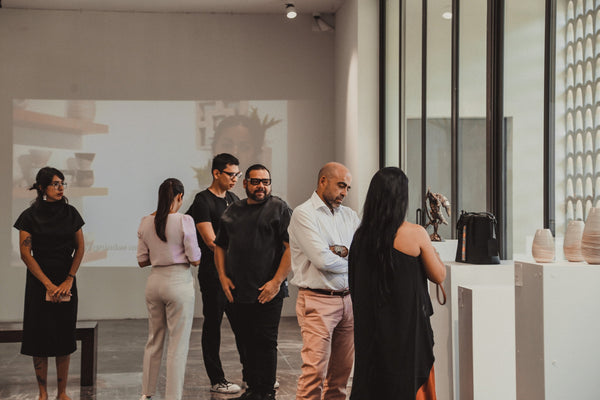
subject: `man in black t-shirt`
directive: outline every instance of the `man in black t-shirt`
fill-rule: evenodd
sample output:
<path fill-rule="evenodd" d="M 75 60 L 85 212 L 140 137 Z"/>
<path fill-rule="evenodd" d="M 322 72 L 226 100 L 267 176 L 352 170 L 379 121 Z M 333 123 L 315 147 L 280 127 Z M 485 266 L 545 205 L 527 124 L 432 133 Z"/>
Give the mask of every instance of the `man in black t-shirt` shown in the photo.
<path fill-rule="evenodd" d="M 205 367 L 211 383 L 211 391 L 219 393 L 236 393 L 242 390 L 240 386 L 230 382 L 225 378 L 219 354 L 221 333 L 221 321 L 225 312 L 235 333 L 235 322 L 231 315 L 226 299 L 221 287 L 214 261 L 214 239 L 218 230 L 220 217 L 228 206 L 239 199 L 235 194 L 229 191 L 233 188 L 241 175 L 238 158 L 224 152 L 214 157 L 212 164 L 213 181 L 209 188 L 196 194 L 192 204 L 186 213 L 192 216 L 196 225 L 198 240 L 202 253 L 198 275 L 203 304 L 202 350 Z M 236 334 L 236 342 L 242 365 L 244 365 L 244 352 Z"/>
<path fill-rule="evenodd" d="M 248 198 L 234 203 L 222 214 L 219 231 L 215 240 L 215 262 L 222 288 L 230 304 L 237 324 L 237 333 L 246 352 L 245 359 L 246 381 L 249 389 L 238 399 L 253 400 L 268 400 L 275 399 L 274 386 L 277 362 L 277 345 L 278 329 L 284 297 L 288 295 L 286 278 L 291 268 L 288 229 L 292 211 L 280 197 L 271 196 L 271 179 L 269 170 L 261 164 L 255 164 L 246 171 L 244 185 Z"/>

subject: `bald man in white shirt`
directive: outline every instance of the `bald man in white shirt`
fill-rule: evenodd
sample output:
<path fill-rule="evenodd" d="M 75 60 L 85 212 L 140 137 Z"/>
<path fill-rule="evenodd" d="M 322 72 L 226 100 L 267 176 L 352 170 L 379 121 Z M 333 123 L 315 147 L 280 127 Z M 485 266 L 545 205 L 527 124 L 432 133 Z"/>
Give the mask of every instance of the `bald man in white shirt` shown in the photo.
<path fill-rule="evenodd" d="M 296 398 L 306 400 L 346 400 L 346 385 L 351 372 L 354 358 L 353 321 L 352 303 L 348 288 L 348 252 L 354 233 L 360 222 L 356 212 L 341 205 L 351 185 L 352 177 L 348 169 L 342 164 L 332 162 L 327 164 L 319 171 L 317 189 L 307 201 L 295 209 L 288 229 L 294 277 L 290 282 L 299 288 L 296 311 L 303 339 L 302 360 L 302 373 L 299 379 Z"/>

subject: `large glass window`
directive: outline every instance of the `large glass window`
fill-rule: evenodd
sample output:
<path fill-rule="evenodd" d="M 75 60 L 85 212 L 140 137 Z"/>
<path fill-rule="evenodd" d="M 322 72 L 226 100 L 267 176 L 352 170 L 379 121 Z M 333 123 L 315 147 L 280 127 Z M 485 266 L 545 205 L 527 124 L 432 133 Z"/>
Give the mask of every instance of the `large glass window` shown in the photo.
<path fill-rule="evenodd" d="M 457 200 L 454 211 L 486 211 L 490 203 L 487 163 L 490 152 L 505 152 L 506 206 L 506 258 L 530 257 L 531 242 L 536 229 L 544 227 L 544 78 L 545 0 L 506 0 L 504 13 L 503 98 L 505 149 L 494 148 L 487 135 L 487 105 L 489 72 L 488 57 L 488 1 L 460 0 L 460 15 L 455 18 L 451 15 L 453 1 L 410 0 L 399 2 L 388 0 L 386 4 L 386 96 L 386 165 L 397 165 L 397 161 L 410 178 L 409 220 L 417 223 L 417 210 L 422 208 L 422 199 L 427 188 Z M 452 30 L 453 18 L 458 25 L 458 50 L 454 55 L 458 60 L 456 160 L 452 161 Z M 586 22 L 591 16 L 583 2 L 594 3 L 590 0 L 569 0 L 576 11 L 578 2 L 586 15 L 581 24 L 585 38 L 582 42 L 582 53 L 591 44 L 596 47 L 596 38 L 585 37 Z M 582 176 L 580 186 L 583 197 L 588 196 L 584 189 L 596 186 L 595 175 L 586 182 Z M 440 229 L 443 239 L 455 236 L 453 223 Z M 582 88 L 580 97 L 585 100 L 586 93 L 596 93 L 596 86 L 586 89 Z M 596 123 L 595 110 L 588 110 L 592 123 Z M 578 163 L 574 150 L 573 169 L 575 176 Z M 389 38 L 397 32 L 400 36 L 400 43 Z M 586 119 L 582 108 L 581 125 L 585 128 Z M 579 189 L 574 175 L 572 193 Z M 591 163 L 582 156 L 582 169 Z M 576 111 L 572 117 L 575 130 L 578 118 Z M 577 101 L 577 88 L 573 88 L 573 102 Z M 585 212 L 586 204 L 582 197 L 580 208 Z M 426 169 L 424 186 L 422 182 L 423 165 Z M 396 79 L 400 80 L 399 91 L 395 90 Z M 591 141 L 582 136 L 582 146 Z M 593 60 L 592 71 L 600 70 Z M 572 140 L 574 149 L 578 143 L 575 135 Z M 577 55 L 577 46 L 573 47 L 574 60 Z M 578 211 L 573 202 L 573 216 Z M 452 187 L 453 173 L 457 186 Z M 595 130 L 591 142 L 596 143 Z M 569 184 L 565 184 L 565 192 L 569 192 Z M 575 19 L 573 32 L 578 31 Z M 600 168 L 597 182 L 600 189 Z M 575 65 L 573 75 L 575 80 L 577 69 Z M 597 137 L 600 143 L 600 124 Z M 427 31 L 423 37 L 424 22 Z M 590 162 L 595 165 L 594 155 Z"/>

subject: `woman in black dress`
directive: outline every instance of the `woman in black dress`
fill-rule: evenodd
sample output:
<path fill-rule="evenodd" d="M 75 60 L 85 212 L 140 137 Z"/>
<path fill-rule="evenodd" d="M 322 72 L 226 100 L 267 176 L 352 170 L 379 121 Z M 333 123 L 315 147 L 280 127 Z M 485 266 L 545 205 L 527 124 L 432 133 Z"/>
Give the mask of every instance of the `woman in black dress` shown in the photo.
<path fill-rule="evenodd" d="M 65 185 L 64 176 L 58 169 L 44 166 L 37 174 L 36 181 L 29 190 L 37 190 L 37 197 L 30 207 L 21 214 L 13 226 L 19 230 L 19 238 L 21 258 L 27 267 L 27 272 L 21 353 L 32 356 L 41 400 L 47 400 L 47 379 L 48 357 L 56 357 L 58 392 L 56 397 L 60 400 L 69 400 L 66 391 L 70 354 L 76 350 L 75 332 L 78 300 L 75 276 L 84 255 L 84 241 L 81 229 L 84 223 L 80 215 L 74 207 L 68 204 L 63 192 Z"/>
<path fill-rule="evenodd" d="M 433 312 L 427 288 L 427 279 L 440 284 L 445 279 L 445 268 L 431 243 L 428 235 L 423 227 L 405 221 L 408 199 L 408 178 L 399 168 L 387 167 L 377 172 L 371 181 L 365 202 L 362 221 L 353 238 L 349 258 L 349 283 L 353 303 L 355 342 L 355 369 L 350 400 L 377 399 L 435 399 L 435 389 L 433 369 L 433 334 L 430 323 L 430 316 Z"/>

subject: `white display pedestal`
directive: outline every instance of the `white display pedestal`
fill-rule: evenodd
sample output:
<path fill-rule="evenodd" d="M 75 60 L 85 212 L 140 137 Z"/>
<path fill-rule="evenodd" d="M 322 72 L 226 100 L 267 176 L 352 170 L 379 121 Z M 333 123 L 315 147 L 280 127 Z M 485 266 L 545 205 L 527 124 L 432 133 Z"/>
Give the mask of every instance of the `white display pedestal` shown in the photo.
<path fill-rule="evenodd" d="M 600 284 L 600 266 L 566 262 L 546 264 L 515 262 L 515 304 L 517 400 L 561 400 L 565 399 L 594 400 L 600 399 L 600 309 L 598 295 Z"/>
<path fill-rule="evenodd" d="M 434 247 L 440 256 L 441 260 L 444 262 L 451 262 L 455 260 L 457 247 L 459 241 L 455 239 L 449 239 L 442 242 L 432 242 L 433 247 Z"/>
<path fill-rule="evenodd" d="M 440 306 L 435 298 L 435 285 L 430 283 L 430 293 L 434 310 L 434 314 L 431 319 L 435 342 L 434 351 L 435 356 L 436 384 L 437 395 L 439 400 L 458 400 L 460 391 L 459 376 L 459 359 L 458 326 L 459 312 L 458 286 L 471 287 L 478 285 L 503 285 L 514 286 L 514 265 L 512 261 L 502 261 L 501 265 L 480 265 L 451 262 L 446 262 L 447 272 L 446 280 L 443 284 L 447 294 L 447 302 L 446 306 Z"/>
<path fill-rule="evenodd" d="M 516 400 L 515 347 L 514 300 L 514 289 L 513 285 L 491 286 L 484 286 L 474 285 L 470 287 L 459 286 L 458 291 L 459 313 L 459 360 L 460 400 Z"/>

